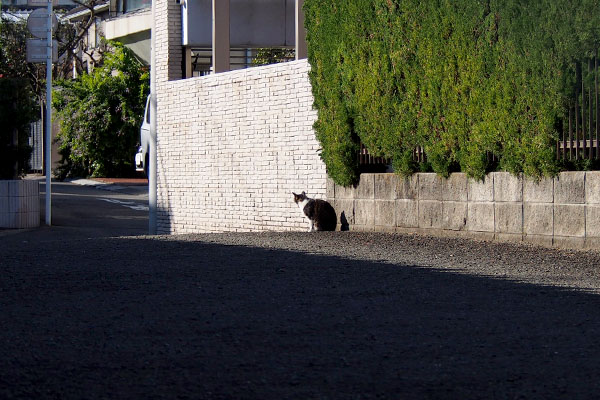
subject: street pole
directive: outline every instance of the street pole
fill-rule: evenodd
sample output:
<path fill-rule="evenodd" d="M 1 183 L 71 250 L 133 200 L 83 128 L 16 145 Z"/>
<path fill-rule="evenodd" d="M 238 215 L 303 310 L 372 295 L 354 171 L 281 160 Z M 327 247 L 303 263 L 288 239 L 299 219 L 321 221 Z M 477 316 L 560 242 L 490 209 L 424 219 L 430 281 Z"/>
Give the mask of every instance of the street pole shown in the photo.
<path fill-rule="evenodd" d="M 154 236 L 157 232 L 157 144 L 157 124 L 156 67 L 156 32 L 155 28 L 156 8 L 156 0 L 152 0 L 152 7 L 151 42 L 150 84 L 150 137 L 149 150 L 150 154 L 149 159 L 148 173 L 149 213 L 149 234 Z"/>
<path fill-rule="evenodd" d="M 46 117 L 45 124 L 46 128 L 45 149 L 46 190 L 45 207 L 45 219 L 46 225 L 51 226 L 51 159 L 52 125 L 51 121 L 52 115 L 52 63 L 53 47 L 52 38 L 53 34 L 52 29 L 52 25 L 53 7 L 52 0 L 48 0 L 47 7 L 48 11 L 47 32 L 47 46 L 46 69 Z"/>

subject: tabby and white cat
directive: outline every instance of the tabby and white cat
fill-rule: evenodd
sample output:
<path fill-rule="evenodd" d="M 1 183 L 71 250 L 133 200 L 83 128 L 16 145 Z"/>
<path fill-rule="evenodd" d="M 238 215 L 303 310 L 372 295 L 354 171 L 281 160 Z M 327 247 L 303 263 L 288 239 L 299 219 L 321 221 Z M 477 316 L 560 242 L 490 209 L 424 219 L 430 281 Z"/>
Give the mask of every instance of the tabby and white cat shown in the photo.
<path fill-rule="evenodd" d="M 304 191 L 300 194 L 292 193 L 294 196 L 294 200 L 309 222 L 309 232 L 315 231 L 334 231 L 337 223 L 337 219 L 335 211 L 331 205 L 326 201 L 319 199 L 315 199 L 307 197 Z"/>

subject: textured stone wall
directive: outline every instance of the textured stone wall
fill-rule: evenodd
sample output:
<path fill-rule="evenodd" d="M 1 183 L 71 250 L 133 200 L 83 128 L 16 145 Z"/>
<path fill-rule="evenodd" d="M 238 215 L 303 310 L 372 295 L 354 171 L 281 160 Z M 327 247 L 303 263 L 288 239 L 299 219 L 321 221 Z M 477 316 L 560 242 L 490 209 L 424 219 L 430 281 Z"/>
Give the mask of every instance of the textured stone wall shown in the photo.
<path fill-rule="evenodd" d="M 492 173 L 482 182 L 470 180 L 463 174 L 453 174 L 446 180 L 434 174 L 420 173 L 408 178 L 403 178 L 393 174 L 363 174 L 359 185 L 355 188 L 343 188 L 328 181 L 327 195 L 342 220 L 340 225 L 347 225 L 350 230 L 371 230 L 408 232 L 454 236 L 464 236 L 505 241 L 523 241 L 552 246 L 575 248 L 597 248 L 600 244 L 600 171 L 586 172 L 565 172 L 553 179 L 545 179 L 538 182 L 501 172 Z"/>
<path fill-rule="evenodd" d="M 9 228 L 18 229 L 38 227 L 40 224 L 40 211 L 39 184 L 37 181 L 17 180 L 0 180 L 0 228 Z"/>
<path fill-rule="evenodd" d="M 309 65 L 306 60 L 161 83 L 158 93 L 158 152 L 158 231 L 164 233 L 181 233 L 223 231 L 301 230 L 307 227 L 290 193 L 305 191 L 312 197 L 324 198 L 326 189 L 326 171 L 318 153 L 319 147 L 312 126 L 317 116 L 312 107 L 313 98 L 308 77 Z"/>

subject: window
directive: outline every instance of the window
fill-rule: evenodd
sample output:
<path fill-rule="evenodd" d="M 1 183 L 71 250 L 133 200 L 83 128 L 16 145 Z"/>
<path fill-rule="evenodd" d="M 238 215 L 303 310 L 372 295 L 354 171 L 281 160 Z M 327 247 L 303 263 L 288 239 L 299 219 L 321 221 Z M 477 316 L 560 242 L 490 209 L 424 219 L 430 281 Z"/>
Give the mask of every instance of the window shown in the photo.
<path fill-rule="evenodd" d="M 114 15 L 119 15 L 125 13 L 147 8 L 151 8 L 152 0 L 116 0 L 110 4 L 114 4 L 115 9 L 110 12 Z"/>
<path fill-rule="evenodd" d="M 137 10 L 151 7 L 152 2 L 150 1 L 152 0 L 123 0 L 123 12 L 128 12 Z"/>

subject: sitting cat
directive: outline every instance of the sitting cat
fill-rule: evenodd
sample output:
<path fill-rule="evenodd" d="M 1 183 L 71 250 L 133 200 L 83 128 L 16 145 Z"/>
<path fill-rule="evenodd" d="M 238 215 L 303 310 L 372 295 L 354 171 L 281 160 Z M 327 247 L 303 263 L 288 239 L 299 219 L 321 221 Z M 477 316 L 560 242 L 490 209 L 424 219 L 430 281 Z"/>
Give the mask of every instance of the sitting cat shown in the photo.
<path fill-rule="evenodd" d="M 295 202 L 302 211 L 304 215 L 309 221 L 309 232 L 315 231 L 334 231 L 337 223 L 337 219 L 335 211 L 331 205 L 327 201 L 316 199 L 308 198 L 305 192 L 298 194 L 292 192 Z"/>

